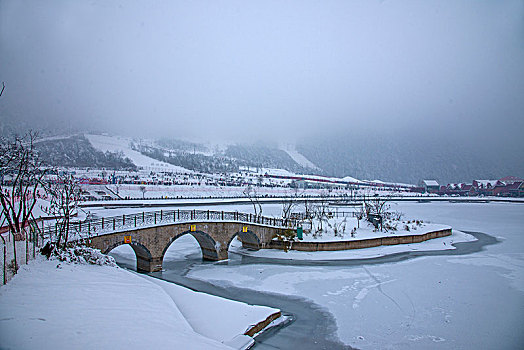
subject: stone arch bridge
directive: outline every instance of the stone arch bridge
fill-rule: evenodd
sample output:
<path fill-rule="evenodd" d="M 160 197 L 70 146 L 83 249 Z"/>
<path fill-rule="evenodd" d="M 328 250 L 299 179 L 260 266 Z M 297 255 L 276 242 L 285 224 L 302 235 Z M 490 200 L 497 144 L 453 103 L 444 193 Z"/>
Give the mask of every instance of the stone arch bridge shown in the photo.
<path fill-rule="evenodd" d="M 187 210 L 174 210 L 164 211 L 148 212 L 89 220 L 72 224 L 69 232 L 79 238 L 89 237 L 90 246 L 99 249 L 106 254 L 120 245 L 129 244 L 133 249 L 137 258 L 137 270 L 143 272 L 152 272 L 161 270 L 164 255 L 171 243 L 183 235 L 190 234 L 196 239 L 201 248 L 204 259 L 217 261 L 227 259 L 229 245 L 237 235 L 245 247 L 252 249 L 261 249 L 266 247 L 275 235 L 296 227 L 296 221 L 265 217 L 246 213 L 217 211 Z M 48 234 L 52 240 L 54 232 L 50 228 Z"/>
<path fill-rule="evenodd" d="M 244 247 L 257 250 L 265 247 L 276 233 L 280 233 L 282 228 L 258 224 L 238 222 L 189 222 L 170 224 L 146 228 L 142 228 L 91 237 L 91 246 L 100 250 L 106 254 L 115 248 L 123 244 L 129 244 L 135 252 L 137 260 L 137 270 L 141 272 L 152 272 L 162 270 L 162 264 L 165 253 L 173 241 L 184 235 L 189 234 L 195 238 L 200 246 L 204 259 L 217 261 L 227 259 L 229 246 L 233 239 L 238 236 Z"/>

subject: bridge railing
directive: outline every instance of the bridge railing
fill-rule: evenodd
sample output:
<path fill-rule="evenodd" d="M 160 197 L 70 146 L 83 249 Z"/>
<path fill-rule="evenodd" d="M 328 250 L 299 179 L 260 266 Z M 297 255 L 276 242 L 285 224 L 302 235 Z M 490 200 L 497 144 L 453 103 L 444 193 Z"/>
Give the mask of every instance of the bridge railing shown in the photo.
<path fill-rule="evenodd" d="M 76 238 L 86 238 L 111 233 L 128 229 L 141 228 L 176 223 L 204 221 L 235 221 L 287 228 L 296 228 L 298 221 L 295 219 L 287 219 L 269 217 L 247 213 L 222 211 L 202 210 L 178 210 L 163 210 L 116 216 L 92 219 L 71 223 L 69 229 L 69 235 Z M 60 229 L 56 225 L 45 227 L 43 231 L 44 236 L 53 240 L 58 234 Z"/>

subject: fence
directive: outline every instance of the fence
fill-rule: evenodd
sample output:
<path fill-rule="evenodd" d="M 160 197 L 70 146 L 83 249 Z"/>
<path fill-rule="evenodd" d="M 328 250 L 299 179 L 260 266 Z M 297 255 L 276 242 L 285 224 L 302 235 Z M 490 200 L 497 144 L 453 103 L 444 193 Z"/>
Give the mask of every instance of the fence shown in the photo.
<path fill-rule="evenodd" d="M 14 275 L 14 271 L 15 263 L 14 259 L 15 255 L 14 252 L 16 248 L 16 263 L 19 267 L 22 265 L 27 263 L 35 258 L 39 250 L 43 245 L 43 237 L 37 234 L 38 233 L 31 228 L 28 232 L 14 235 L 9 232 L 2 234 L 0 239 L 1 259 L 0 263 L 1 277 L 2 284 L 6 284 Z"/>
<path fill-rule="evenodd" d="M 267 217 L 248 213 L 204 210 L 181 210 L 163 210 L 109 217 L 105 217 L 98 219 L 90 219 L 80 222 L 71 223 L 69 229 L 69 235 L 77 239 L 86 238 L 119 231 L 152 226 L 194 221 L 237 221 L 279 227 L 288 227 L 293 228 L 297 226 L 298 221 L 295 219 L 287 219 Z M 43 233 L 45 237 L 53 241 L 61 230 L 55 226 L 49 226 L 44 228 Z"/>

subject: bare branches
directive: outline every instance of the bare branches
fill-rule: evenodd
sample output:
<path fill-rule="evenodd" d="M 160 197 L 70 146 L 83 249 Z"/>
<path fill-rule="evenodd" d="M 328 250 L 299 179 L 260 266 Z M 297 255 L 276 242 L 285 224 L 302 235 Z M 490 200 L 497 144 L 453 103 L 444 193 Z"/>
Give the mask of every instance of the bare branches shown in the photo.
<path fill-rule="evenodd" d="M 365 209 L 368 221 L 372 222 L 376 229 L 380 229 L 382 231 L 384 227 L 382 222 L 389 212 L 390 208 L 389 202 L 391 198 L 388 196 L 374 196 L 364 200 Z"/>
<path fill-rule="evenodd" d="M 1 97 L 5 89 L 5 84 L 6 83 L 2 82 L 2 88 L 0 92 L 0 97 Z"/>
<path fill-rule="evenodd" d="M 254 214 L 257 216 L 262 214 L 262 208 L 256 188 L 251 185 L 249 185 L 244 189 L 243 193 L 246 198 L 248 198 L 253 206 L 254 210 Z"/>
<path fill-rule="evenodd" d="M 64 249 L 70 240 L 71 224 L 72 218 L 77 215 L 78 202 L 80 197 L 80 189 L 78 181 L 74 177 L 73 175 L 59 175 L 56 181 L 47 183 L 45 186 L 47 193 L 51 195 L 50 203 L 48 208 L 42 208 L 43 211 L 50 216 L 56 218 L 57 235 L 56 240 L 56 247 L 60 249 Z"/>
<path fill-rule="evenodd" d="M 142 192 L 143 198 L 144 200 L 145 198 L 145 194 L 147 191 L 147 190 L 146 186 L 143 185 L 139 187 L 140 191 Z"/>
<path fill-rule="evenodd" d="M 37 201 L 38 195 L 38 189 L 42 184 L 47 171 L 40 160 L 34 147 L 34 143 L 38 134 L 31 131 L 22 137 L 16 136 L 12 139 L 4 138 L 0 139 L 0 202 L 2 209 L 2 219 L 6 221 L 15 241 L 19 239 L 24 239 L 25 229 L 29 225 L 32 218 L 32 211 Z M 18 267 L 16 261 L 16 250 L 15 253 L 15 271 Z"/>

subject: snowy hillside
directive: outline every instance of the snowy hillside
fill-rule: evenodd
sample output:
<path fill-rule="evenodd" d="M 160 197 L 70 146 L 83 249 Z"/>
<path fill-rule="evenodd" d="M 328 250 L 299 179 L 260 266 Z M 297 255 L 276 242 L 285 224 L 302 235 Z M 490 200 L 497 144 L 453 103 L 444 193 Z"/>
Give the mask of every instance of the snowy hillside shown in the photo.
<path fill-rule="evenodd" d="M 190 173 L 193 171 L 151 158 L 131 149 L 130 144 L 130 140 L 126 138 L 115 136 L 115 137 L 99 135 L 85 135 L 92 145 L 97 149 L 103 152 L 109 151 L 110 152 L 121 152 L 133 162 L 137 166 L 146 170 L 157 171 L 168 171 L 180 173 Z"/>
<path fill-rule="evenodd" d="M 287 153 L 295 162 L 302 166 L 306 168 L 310 168 L 314 170 L 322 170 L 309 160 L 303 155 L 297 151 L 294 145 L 283 145 L 279 148 Z"/>

